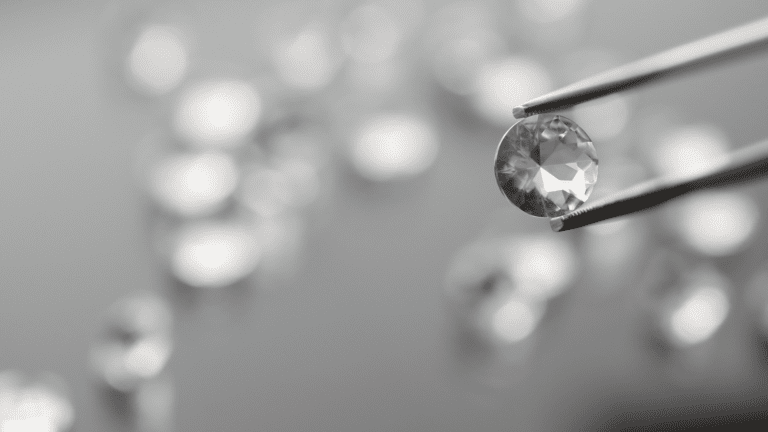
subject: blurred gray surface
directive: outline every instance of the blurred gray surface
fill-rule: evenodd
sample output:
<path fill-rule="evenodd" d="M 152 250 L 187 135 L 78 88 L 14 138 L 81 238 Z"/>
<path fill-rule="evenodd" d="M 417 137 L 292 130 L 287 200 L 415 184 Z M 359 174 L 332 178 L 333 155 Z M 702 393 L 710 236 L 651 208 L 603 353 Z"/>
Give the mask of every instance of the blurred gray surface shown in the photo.
<path fill-rule="evenodd" d="M 0 216 L 0 368 L 57 371 L 71 386 L 79 430 L 121 430 L 88 367 L 88 348 L 98 332 L 103 311 L 120 296 L 139 289 L 159 290 L 173 300 L 176 314 L 176 347 L 169 370 L 176 387 L 176 431 L 226 431 L 565 430 L 591 424 L 622 410 L 750 400 L 767 392 L 766 370 L 738 309 L 725 325 L 711 360 L 713 375 L 683 386 L 670 382 L 666 367 L 638 337 L 638 310 L 631 280 L 615 281 L 620 293 L 607 299 L 590 296 L 588 276 L 555 305 L 552 317 L 539 331 L 534 359 L 511 378 L 513 385 L 493 389 L 475 379 L 462 359 L 443 303 L 442 284 L 451 258 L 457 249 L 477 236 L 495 218 L 508 218 L 509 232 L 549 229 L 545 221 L 531 219 L 505 202 L 498 192 L 490 167 L 494 150 L 502 131 L 491 127 L 466 129 L 436 108 L 444 147 L 433 170 L 413 183 L 372 190 L 340 176 L 322 217 L 310 218 L 305 267 L 293 283 L 270 290 L 249 287 L 222 292 L 192 292 L 171 283 L 151 253 L 147 232 L 147 210 L 133 174 L 134 146 L 154 122 L 143 101 L 122 94 L 103 57 L 105 5 L 99 2 L 3 2 L 0 6 Z M 629 60 L 768 14 L 768 2 L 622 1 L 595 0 L 589 4 L 585 45 L 611 49 Z M 638 99 L 675 107 L 691 121 L 717 123 L 738 147 L 768 136 L 766 113 L 768 56 L 759 57 L 639 91 Z M 245 36 L 246 15 L 255 16 L 256 7 L 246 2 L 188 3 L 189 10 L 223 46 Z M 730 262 L 734 269 L 763 261 L 766 255 Z M 765 195 L 765 185 L 751 186 L 757 197 Z M 224 49 L 222 59 L 235 55 Z"/>

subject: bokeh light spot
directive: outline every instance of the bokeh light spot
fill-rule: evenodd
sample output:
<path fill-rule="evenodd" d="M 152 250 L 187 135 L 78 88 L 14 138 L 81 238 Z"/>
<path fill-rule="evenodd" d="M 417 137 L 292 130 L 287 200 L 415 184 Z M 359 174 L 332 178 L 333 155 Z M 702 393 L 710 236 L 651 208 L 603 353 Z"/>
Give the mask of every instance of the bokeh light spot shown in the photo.
<path fill-rule="evenodd" d="M 318 90 L 328 85 L 335 76 L 341 66 L 342 56 L 332 44 L 328 29 L 318 21 L 310 24 L 297 34 L 290 38 L 279 42 L 273 48 L 273 58 L 277 71 L 283 82 L 294 88 L 304 90 Z"/>
<path fill-rule="evenodd" d="M 728 298 L 721 288 L 705 285 L 696 287 L 690 291 L 679 305 L 672 313 L 670 319 L 670 329 L 676 343 L 684 346 L 698 344 L 710 338 L 722 324 L 727 316 L 730 306 Z"/>
<path fill-rule="evenodd" d="M 127 59 L 127 71 L 130 81 L 141 91 L 151 95 L 159 95 L 169 92 L 178 86 L 185 77 L 189 64 L 189 58 L 188 47 L 183 38 L 181 30 L 173 26 L 154 25 L 146 28 L 139 34 Z"/>
<path fill-rule="evenodd" d="M 549 23 L 561 20 L 568 16 L 574 14 L 584 6 L 585 0 L 517 0 L 518 6 L 528 20 L 537 23 Z"/>
<path fill-rule="evenodd" d="M 207 214 L 220 208 L 225 201 L 232 195 L 237 186 L 239 178 L 239 170 L 232 156 L 224 153 L 212 152 L 199 154 L 180 154 L 169 157 L 159 162 L 151 173 L 150 188 L 151 194 L 157 203 L 167 210 L 186 216 Z"/>
<path fill-rule="evenodd" d="M 533 60 L 521 57 L 510 57 L 485 64 L 480 70 L 475 79 L 475 92 L 473 100 L 474 107 L 480 116 L 490 122 L 499 126 L 509 127 L 515 120 L 513 113 L 513 108 L 535 97 L 542 95 L 551 89 L 552 83 L 549 72 L 541 65 Z"/>
<path fill-rule="evenodd" d="M 710 256 L 726 256 L 740 251 L 752 238 L 758 227 L 759 217 L 759 210 L 753 199 L 746 195 L 731 191 L 727 192 L 718 191 L 700 193 L 685 199 L 680 205 L 679 211 L 674 214 L 679 235 L 684 243 L 697 252 Z"/>
<path fill-rule="evenodd" d="M 500 305 L 493 315 L 492 322 L 492 329 L 496 337 L 502 342 L 513 343 L 521 341 L 531 335 L 536 328 L 541 318 L 542 313 L 539 306 L 521 297 L 512 296 Z"/>
<path fill-rule="evenodd" d="M 400 177 L 412 177 L 425 171 L 432 165 L 436 158 L 439 150 L 439 143 L 436 133 L 431 125 L 422 120 L 412 116 L 400 114 L 388 114 L 375 117 L 362 125 L 353 138 L 351 156 L 353 165 L 361 176 L 373 181 L 385 181 Z"/>
<path fill-rule="evenodd" d="M 193 287 L 210 288 L 221 288 L 239 281 L 251 274 L 258 263 L 261 252 L 252 229 L 232 223 L 201 222 L 187 224 L 179 231 L 171 259 L 171 271 L 181 281 Z"/>
<path fill-rule="evenodd" d="M 184 89 L 179 101 L 174 120 L 174 126 L 177 133 L 183 140 L 190 144 L 205 147 L 231 147 L 241 143 L 242 139 L 254 129 L 261 115 L 261 99 L 253 85 L 249 82 L 233 80 L 234 81 L 213 81 L 199 82 Z"/>
<path fill-rule="evenodd" d="M 727 156 L 729 145 L 726 136 L 715 127 L 707 125 L 694 125 L 679 128 L 672 130 L 661 138 L 652 155 L 652 163 L 659 174 L 669 176 L 690 176 L 699 174 L 715 166 Z"/>

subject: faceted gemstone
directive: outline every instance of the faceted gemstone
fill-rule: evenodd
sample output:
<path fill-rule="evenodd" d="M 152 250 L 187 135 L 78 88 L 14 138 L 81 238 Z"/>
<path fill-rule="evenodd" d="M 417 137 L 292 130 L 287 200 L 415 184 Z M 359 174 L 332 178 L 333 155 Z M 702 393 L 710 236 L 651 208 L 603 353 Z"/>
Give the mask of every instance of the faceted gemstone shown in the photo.
<path fill-rule="evenodd" d="M 598 162 L 593 144 L 587 134 L 571 120 L 563 116 L 550 114 L 541 114 L 522 119 L 510 128 L 501 140 L 497 152 L 494 169 L 497 182 L 501 190 L 510 201 L 525 212 L 538 217 L 555 217 L 573 211 L 584 203 L 591 193 L 597 178 Z"/>

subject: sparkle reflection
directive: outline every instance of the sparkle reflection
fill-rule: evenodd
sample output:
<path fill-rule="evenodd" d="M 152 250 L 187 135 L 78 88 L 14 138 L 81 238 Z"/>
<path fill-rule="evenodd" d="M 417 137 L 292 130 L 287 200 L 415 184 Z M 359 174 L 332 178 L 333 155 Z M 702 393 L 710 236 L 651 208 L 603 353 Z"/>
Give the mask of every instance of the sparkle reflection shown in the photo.
<path fill-rule="evenodd" d="M 507 127 L 516 121 L 512 113 L 514 107 L 550 91 L 552 83 L 549 73 L 545 68 L 534 60 L 522 57 L 511 57 L 494 61 L 484 64 L 475 78 L 473 102 L 474 108 L 481 117 L 496 125 Z"/>
<path fill-rule="evenodd" d="M 0 375 L 0 432 L 64 432 L 70 430 L 74 421 L 74 410 L 62 387 L 61 381 L 58 377 L 52 376 L 46 380 L 31 381 L 20 373 L 15 371 L 2 371 Z"/>
<path fill-rule="evenodd" d="M 261 98 L 252 84 L 244 81 L 234 80 L 230 81 L 209 81 L 199 82 L 184 89 L 178 103 L 174 119 L 174 128 L 178 135 L 189 144 L 202 147 L 231 147 L 241 143 L 242 139 L 254 129 L 261 115 Z"/>
<path fill-rule="evenodd" d="M 180 29 L 172 26 L 155 25 L 147 27 L 140 33 L 135 42 L 126 61 L 127 73 L 130 81 L 141 91 L 150 95 L 159 95 L 169 92 L 178 86 L 186 75 L 189 64 L 189 58 L 188 47 Z"/>
<path fill-rule="evenodd" d="M 228 154 L 216 152 L 197 154 L 177 154 L 160 161 L 151 173 L 149 189 L 151 194 L 157 203 L 167 210 L 185 216 L 208 214 L 219 209 L 233 193 L 237 186 L 239 178 L 239 171 L 233 157 Z"/>
<path fill-rule="evenodd" d="M 759 217 L 759 211 L 753 199 L 747 195 L 730 191 L 712 191 L 699 193 L 687 198 L 679 203 L 679 211 L 675 213 L 676 226 L 678 234 L 683 242 L 695 251 L 710 256 L 726 256 L 740 251 L 753 237 L 758 227 Z"/>
<path fill-rule="evenodd" d="M 386 114 L 372 118 L 361 126 L 353 138 L 351 153 L 352 163 L 360 175 L 372 181 L 385 181 L 397 178 L 412 177 L 422 173 L 430 167 L 436 159 L 439 149 L 439 142 L 436 133 L 431 125 L 416 117 L 402 114 Z"/>
<path fill-rule="evenodd" d="M 171 270 L 174 276 L 187 285 L 202 288 L 219 288 L 231 285 L 249 276 L 255 269 L 262 251 L 257 243 L 254 230 L 242 223 L 207 221 L 188 223 L 182 226 L 177 234 L 171 257 Z"/>

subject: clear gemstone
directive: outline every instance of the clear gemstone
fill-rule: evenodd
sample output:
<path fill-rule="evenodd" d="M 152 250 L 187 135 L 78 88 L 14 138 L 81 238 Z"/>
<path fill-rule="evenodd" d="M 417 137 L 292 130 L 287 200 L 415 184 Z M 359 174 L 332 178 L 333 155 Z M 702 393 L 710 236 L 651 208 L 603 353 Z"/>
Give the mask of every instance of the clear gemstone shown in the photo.
<path fill-rule="evenodd" d="M 583 204 L 591 193 L 597 178 L 597 171 L 598 162 L 592 141 L 584 131 L 570 119 L 559 115 L 543 114 L 529 117 L 519 121 L 509 129 L 502 139 L 498 147 L 494 169 L 498 185 L 506 197 L 514 204 L 525 212 L 538 217 L 552 217 L 559 216 L 574 210 Z"/>

